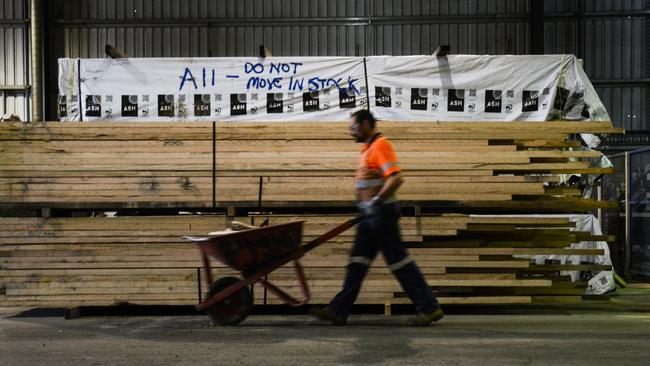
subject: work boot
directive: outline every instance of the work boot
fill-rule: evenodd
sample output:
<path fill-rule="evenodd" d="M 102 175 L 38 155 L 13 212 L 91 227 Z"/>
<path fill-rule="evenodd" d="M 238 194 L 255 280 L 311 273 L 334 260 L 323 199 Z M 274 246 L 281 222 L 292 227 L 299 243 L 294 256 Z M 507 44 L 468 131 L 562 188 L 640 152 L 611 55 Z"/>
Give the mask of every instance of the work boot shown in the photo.
<path fill-rule="evenodd" d="M 441 308 L 439 308 L 433 312 L 425 313 L 419 313 L 415 316 L 408 319 L 407 324 L 414 327 L 422 327 L 427 326 L 434 322 L 438 321 L 444 317 L 444 314 Z"/>
<path fill-rule="evenodd" d="M 347 316 L 340 315 L 336 315 L 332 313 L 329 307 L 321 307 L 323 308 L 312 307 L 310 310 L 310 314 L 315 317 L 322 321 L 327 321 L 331 322 L 335 325 L 345 325 L 347 321 Z"/>

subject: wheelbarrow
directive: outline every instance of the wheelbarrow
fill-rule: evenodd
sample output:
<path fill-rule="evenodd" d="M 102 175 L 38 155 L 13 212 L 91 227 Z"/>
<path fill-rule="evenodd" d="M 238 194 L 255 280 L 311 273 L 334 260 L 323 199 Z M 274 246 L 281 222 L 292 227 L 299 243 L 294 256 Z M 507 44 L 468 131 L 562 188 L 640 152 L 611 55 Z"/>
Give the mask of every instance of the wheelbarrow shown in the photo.
<path fill-rule="evenodd" d="M 251 312 L 253 305 L 253 298 L 249 286 L 258 282 L 290 306 L 295 307 L 306 304 L 310 298 L 310 293 L 303 269 L 299 260 L 306 253 L 340 234 L 358 223 L 360 218 L 356 217 L 341 224 L 306 244 L 301 245 L 304 220 L 204 237 L 183 237 L 194 242 L 200 248 L 206 283 L 209 284 L 209 291 L 206 299 L 197 305 L 198 309 L 206 312 L 217 325 L 236 325 L 243 321 Z M 296 299 L 265 279 L 266 275 L 292 261 L 295 272 L 302 294 L 302 299 Z M 211 257 L 242 273 L 240 277 L 223 277 L 214 282 L 210 262 Z"/>

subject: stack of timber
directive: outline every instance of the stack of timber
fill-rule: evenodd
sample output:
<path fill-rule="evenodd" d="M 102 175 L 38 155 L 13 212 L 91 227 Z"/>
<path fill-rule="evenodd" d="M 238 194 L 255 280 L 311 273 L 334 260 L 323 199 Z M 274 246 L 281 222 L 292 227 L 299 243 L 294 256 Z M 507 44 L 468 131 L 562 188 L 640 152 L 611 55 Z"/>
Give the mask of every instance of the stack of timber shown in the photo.
<path fill-rule="evenodd" d="M 202 272 L 199 250 L 180 236 L 185 235 L 202 235 L 217 228 L 225 228 L 232 217 L 206 215 L 152 216 L 68 218 L 0 218 L 0 274 L 2 288 L 0 306 L 40 306 L 63 307 L 90 305 L 142 304 L 194 305 L 207 290 L 206 284 L 198 281 Z M 485 304 L 551 302 L 579 302 L 586 284 L 573 282 L 559 271 L 576 270 L 607 270 L 602 265 L 533 265 L 521 255 L 603 255 L 602 249 L 565 249 L 571 242 L 608 239 L 579 232 L 570 232 L 574 225 L 564 218 L 481 218 L 465 215 L 402 217 L 402 234 L 419 266 L 443 304 Z M 349 230 L 301 259 L 312 289 L 313 303 L 327 303 L 340 288 L 347 261 L 347 252 L 353 241 L 354 231 Z M 373 264 L 359 299 L 362 304 L 400 303 L 405 301 L 401 289 L 379 257 Z M 299 219 L 305 220 L 304 241 L 309 241 L 351 217 L 334 215 L 273 215 L 270 220 L 272 225 Z M 270 273 L 267 279 L 298 296 L 298 288 L 292 268 L 288 266 Z M 279 299 L 266 295 L 260 286 L 254 286 L 255 304 L 279 304 Z M 214 261 L 214 278 L 237 274 Z M 252 218 L 240 217 L 235 219 L 243 222 Z"/>
<path fill-rule="evenodd" d="M 296 219 L 306 219 L 305 240 L 310 240 L 348 218 L 339 209 L 354 206 L 353 177 L 359 146 L 349 139 L 346 122 L 279 123 L 52 123 L 40 124 L 0 123 L 0 210 L 44 208 L 110 210 L 128 208 L 172 208 L 181 211 L 209 211 L 231 206 L 271 212 L 276 209 L 296 214 L 268 214 L 272 225 Z M 566 249 L 572 243 L 584 240 L 610 240 L 572 231 L 573 225 L 566 219 L 551 218 L 475 217 L 464 214 L 424 215 L 420 209 L 430 207 L 441 213 L 587 212 L 594 208 L 612 207 L 613 203 L 583 199 L 578 187 L 557 185 L 561 173 L 608 174 L 611 170 L 591 166 L 588 159 L 599 156 L 597 152 L 569 150 L 581 144 L 570 137 L 577 133 L 621 133 L 608 122 L 381 122 L 380 128 L 395 146 L 406 181 L 398 196 L 405 206 L 417 207 L 415 215 L 401 218 L 403 238 L 443 304 L 483 304 L 579 302 L 587 284 L 572 281 L 561 273 L 567 270 L 597 271 L 607 269 L 594 265 L 531 264 L 523 255 L 603 255 L 599 249 Z M 166 216 L 0 218 L 0 306 L 61 306 L 134 304 L 194 304 L 206 290 L 205 283 L 199 283 L 200 259 L 197 248 L 180 237 L 223 229 L 232 218 L 243 222 L 255 218 L 212 215 L 176 215 Z M 349 231 L 310 253 L 303 260 L 313 293 L 312 303 L 325 303 L 340 289 L 354 232 Z M 373 265 L 358 303 L 373 304 L 409 302 L 380 258 Z M 283 268 L 270 274 L 268 280 L 297 294 L 292 269 Z M 259 285 L 254 287 L 255 304 L 274 304 L 280 301 L 265 294 Z M 215 278 L 234 274 L 230 269 L 216 265 Z M 320 214 L 301 214 L 307 206 Z"/>
<path fill-rule="evenodd" d="M 497 218 L 472 217 L 465 215 L 444 215 L 440 216 L 403 217 L 401 221 L 403 239 L 408 245 L 411 253 L 442 304 L 520 304 L 543 303 L 576 303 L 581 301 L 585 292 L 586 282 L 573 282 L 560 272 L 575 270 L 590 271 L 611 270 L 611 266 L 602 266 L 590 264 L 572 265 L 535 265 L 523 256 L 546 255 L 603 255 L 603 249 L 567 249 L 573 242 L 613 239 L 605 236 L 593 236 L 589 233 L 570 231 L 576 226 L 566 218 Z M 350 231 L 337 240 L 311 252 L 303 261 L 312 286 L 314 303 L 328 303 L 340 289 L 345 270 L 341 265 L 347 262 L 347 252 L 352 243 L 354 232 Z M 376 258 L 365 281 L 357 303 L 368 304 L 392 304 L 409 303 L 399 284 L 388 270 L 382 258 Z M 271 223 L 280 223 L 298 219 L 307 219 L 306 240 L 312 239 L 346 217 L 324 219 L 301 216 L 274 216 Z M 288 267 L 269 274 L 269 280 L 286 288 L 293 287 L 292 295 L 299 295 L 292 268 Z M 279 304 L 280 300 L 271 297 L 266 303 Z"/>
<path fill-rule="evenodd" d="M 152 207 L 246 207 L 346 206 L 354 205 L 353 178 L 359 146 L 350 140 L 346 123 L 335 122 L 309 123 L 190 123 L 174 124 L 152 123 L 87 123 L 50 123 L 35 125 L 20 123 L 0 124 L 0 204 L 5 207 L 99 208 Z M 567 151 L 566 147 L 578 147 L 580 142 L 568 140 L 569 135 L 576 133 L 620 133 L 610 122 L 484 122 L 382 122 L 380 128 L 394 144 L 406 181 L 399 198 L 406 204 L 429 205 L 447 201 L 468 207 L 513 210 L 556 211 L 585 210 L 609 205 L 581 198 L 577 188 L 546 186 L 558 181 L 558 173 L 606 174 L 612 172 L 611 168 L 591 167 L 588 159 L 600 156 L 596 151 Z"/>
<path fill-rule="evenodd" d="M 213 143 L 211 124 L 194 124 L 181 126 L 156 124 L 117 124 L 95 123 L 89 124 L 52 122 L 43 124 L 26 124 L 0 125 L 0 201 L 4 205 L 16 204 L 19 208 L 41 207 L 64 208 L 193 207 L 211 206 Z M 233 199 L 253 199 L 253 197 L 241 196 L 234 190 Z"/>

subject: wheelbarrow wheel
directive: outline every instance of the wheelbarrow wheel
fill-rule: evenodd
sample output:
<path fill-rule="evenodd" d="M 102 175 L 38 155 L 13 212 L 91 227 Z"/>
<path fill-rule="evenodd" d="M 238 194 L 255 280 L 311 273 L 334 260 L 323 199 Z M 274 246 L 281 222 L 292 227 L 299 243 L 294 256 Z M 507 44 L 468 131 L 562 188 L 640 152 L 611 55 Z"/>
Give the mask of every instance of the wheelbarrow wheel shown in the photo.
<path fill-rule="evenodd" d="M 243 321 L 249 314 L 252 308 L 253 300 L 251 293 L 248 287 L 244 287 L 229 297 L 207 308 L 206 311 L 213 321 L 215 323 L 223 326 L 236 325 Z M 212 296 L 241 280 L 236 277 L 223 277 L 214 282 L 210 287 L 208 296 Z"/>

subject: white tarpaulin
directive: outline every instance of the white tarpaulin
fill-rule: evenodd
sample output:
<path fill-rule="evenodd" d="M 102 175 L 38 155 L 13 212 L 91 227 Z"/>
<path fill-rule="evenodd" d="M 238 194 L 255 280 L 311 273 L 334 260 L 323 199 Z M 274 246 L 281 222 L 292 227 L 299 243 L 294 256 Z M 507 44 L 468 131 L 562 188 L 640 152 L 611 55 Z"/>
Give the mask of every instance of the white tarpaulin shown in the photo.
<path fill-rule="evenodd" d="M 80 85 L 78 71 L 80 60 L 64 59 L 59 59 L 58 66 L 58 83 L 59 89 L 58 110 L 59 118 L 63 121 L 80 121 L 82 116 L 80 112 L 79 99 Z"/>
<path fill-rule="evenodd" d="M 193 58 L 71 59 L 59 59 L 60 119 L 73 121 L 112 120 L 172 121 L 177 120 L 293 120 L 302 119 L 341 120 L 349 118 L 350 111 L 365 107 L 367 103 L 363 58 L 353 57 L 274 57 L 265 59 L 257 58 Z"/>
<path fill-rule="evenodd" d="M 367 58 L 368 82 L 371 108 L 379 119 L 398 120 L 438 120 L 451 121 L 492 120 L 499 121 L 528 120 L 533 121 L 556 120 L 610 120 L 607 112 L 575 56 L 569 55 L 482 56 L 468 55 L 451 55 L 446 57 L 420 56 L 379 56 Z"/>
<path fill-rule="evenodd" d="M 576 58 L 571 55 L 498 56 L 478 55 L 452 55 L 442 58 L 427 56 L 309 57 L 231 58 L 73 59 L 59 59 L 60 120 L 132 120 L 155 121 L 196 120 L 345 120 L 353 110 L 368 107 L 379 119 L 464 121 L 481 120 L 509 121 L 580 120 L 609 120 L 607 112 Z"/>

